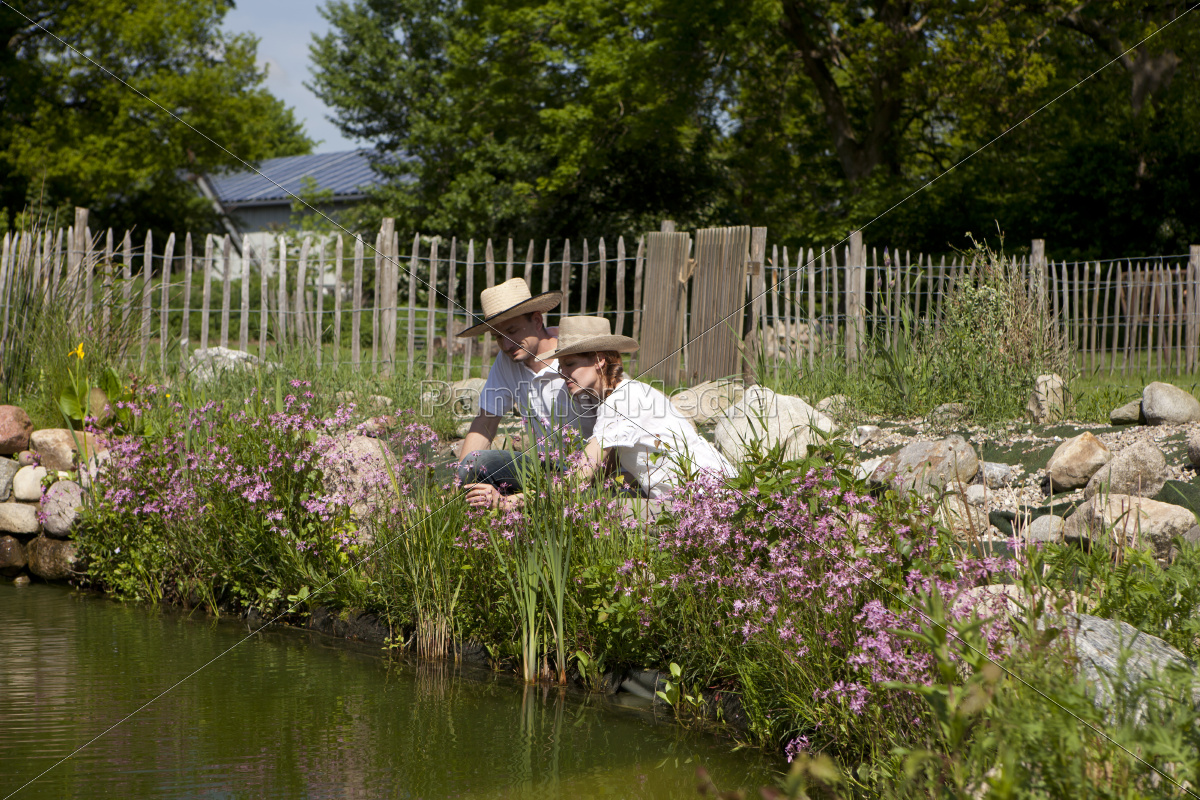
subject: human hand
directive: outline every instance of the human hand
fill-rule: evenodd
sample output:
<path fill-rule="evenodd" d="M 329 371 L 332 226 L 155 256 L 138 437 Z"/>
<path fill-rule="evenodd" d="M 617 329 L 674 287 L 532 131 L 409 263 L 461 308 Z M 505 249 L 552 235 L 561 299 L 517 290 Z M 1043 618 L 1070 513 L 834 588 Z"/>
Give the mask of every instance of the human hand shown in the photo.
<path fill-rule="evenodd" d="M 485 508 L 495 508 L 500 504 L 501 494 L 495 486 L 485 483 L 465 484 L 467 491 L 465 498 L 468 504 L 474 507 Z"/>

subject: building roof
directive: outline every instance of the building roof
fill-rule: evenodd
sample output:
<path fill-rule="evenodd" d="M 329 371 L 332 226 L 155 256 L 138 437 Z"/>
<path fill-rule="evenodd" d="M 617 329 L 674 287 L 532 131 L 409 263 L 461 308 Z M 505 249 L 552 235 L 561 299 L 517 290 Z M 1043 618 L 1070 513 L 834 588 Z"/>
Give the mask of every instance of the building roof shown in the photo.
<path fill-rule="evenodd" d="M 246 207 L 290 204 L 292 194 L 300 194 L 304 188 L 302 179 L 309 177 L 316 181 L 316 189 L 331 191 L 336 201 L 351 201 L 364 199 L 368 188 L 377 183 L 378 178 L 371 168 L 367 150 L 353 150 L 340 152 L 275 158 L 261 162 L 257 172 L 248 170 L 209 176 L 209 180 L 222 205 L 229 210 Z"/>

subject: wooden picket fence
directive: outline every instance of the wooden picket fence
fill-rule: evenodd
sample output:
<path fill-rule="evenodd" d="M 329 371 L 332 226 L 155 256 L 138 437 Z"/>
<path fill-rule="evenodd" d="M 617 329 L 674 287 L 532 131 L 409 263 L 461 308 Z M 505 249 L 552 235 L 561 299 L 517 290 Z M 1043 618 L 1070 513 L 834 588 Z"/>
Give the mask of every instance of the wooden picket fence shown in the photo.
<path fill-rule="evenodd" d="M 315 361 L 360 370 L 408 369 L 449 380 L 487 373 L 493 347 L 490 335 L 476 341 L 455 336 L 475 321 L 479 291 L 513 277 L 524 277 L 533 292 L 561 291 L 562 305 L 546 317 L 551 326 L 566 313 L 606 316 L 614 330 L 642 341 L 633 370 L 672 386 L 742 373 L 760 360 L 774 370 L 790 360 L 801 368 L 831 354 L 853 367 L 873 341 L 886 348 L 902 333 L 903 324 L 940 326 L 948 294 L 976 268 L 961 256 L 935 258 L 864 245 L 860 232 L 834 248 L 793 248 L 768 244 L 766 228 L 736 227 L 676 233 L 672 224 L 629 241 L 517 243 L 400 236 L 389 218 L 375 236 L 245 238 L 239 252 L 228 236 L 170 236 L 160 248 L 148 233 L 136 245 L 131 234 L 93 236 L 85 209 L 77 209 L 74 227 L 4 236 L 0 262 L 5 332 L 14 284 L 33 285 L 49 300 L 68 287 L 77 294 L 81 324 L 135 331 L 139 366 L 156 354 L 162 371 L 196 347 L 235 346 L 265 359 L 281 350 L 300 350 Z M 1078 350 L 1085 369 L 1193 373 L 1200 355 L 1200 246 L 1185 257 L 1137 258 L 1092 262 L 1047 261 L 1043 242 L 1037 240 L 1019 267 Z M 18 270 L 32 271 L 25 283 L 13 280 Z"/>

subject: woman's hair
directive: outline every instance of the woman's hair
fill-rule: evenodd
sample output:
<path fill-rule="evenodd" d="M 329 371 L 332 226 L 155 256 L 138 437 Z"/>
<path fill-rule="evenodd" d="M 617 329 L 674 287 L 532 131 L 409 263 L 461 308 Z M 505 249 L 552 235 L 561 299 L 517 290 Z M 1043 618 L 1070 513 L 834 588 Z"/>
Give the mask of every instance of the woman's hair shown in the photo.
<path fill-rule="evenodd" d="M 600 374 L 600 399 L 604 400 L 616 387 L 624 376 L 622 357 L 621 353 L 614 351 L 600 351 L 596 354 L 605 359 L 605 365 Z"/>

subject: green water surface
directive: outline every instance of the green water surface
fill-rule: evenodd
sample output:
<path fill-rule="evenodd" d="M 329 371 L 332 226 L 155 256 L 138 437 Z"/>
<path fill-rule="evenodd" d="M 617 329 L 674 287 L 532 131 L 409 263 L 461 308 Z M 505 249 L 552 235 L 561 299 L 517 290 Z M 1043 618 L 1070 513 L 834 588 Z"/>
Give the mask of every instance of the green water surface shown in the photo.
<path fill-rule="evenodd" d="M 695 770 L 702 763 L 723 789 L 770 784 L 778 765 L 755 755 L 731 752 L 730 743 L 691 733 L 641 712 L 618 709 L 603 700 L 523 687 L 506 676 L 466 673 L 446 664 L 390 665 L 371 648 L 355 648 L 317 635 L 275 630 L 246 639 L 246 626 L 117 603 L 52 585 L 16 586 L 0 582 L 0 798 L 326 798 L 697 798 Z M 58 761 L 86 743 L 82 750 L 62 764 Z"/>

